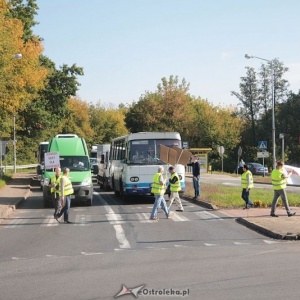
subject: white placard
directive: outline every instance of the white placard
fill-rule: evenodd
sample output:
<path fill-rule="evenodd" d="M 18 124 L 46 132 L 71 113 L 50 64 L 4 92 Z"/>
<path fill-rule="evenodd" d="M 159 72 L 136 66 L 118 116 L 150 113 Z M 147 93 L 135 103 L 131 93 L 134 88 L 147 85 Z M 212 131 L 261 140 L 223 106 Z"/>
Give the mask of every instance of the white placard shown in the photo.
<path fill-rule="evenodd" d="M 257 152 L 257 158 L 268 158 L 269 156 L 269 152 Z"/>
<path fill-rule="evenodd" d="M 45 169 L 50 169 L 58 167 L 60 167 L 59 152 L 46 152 L 45 155 Z"/>

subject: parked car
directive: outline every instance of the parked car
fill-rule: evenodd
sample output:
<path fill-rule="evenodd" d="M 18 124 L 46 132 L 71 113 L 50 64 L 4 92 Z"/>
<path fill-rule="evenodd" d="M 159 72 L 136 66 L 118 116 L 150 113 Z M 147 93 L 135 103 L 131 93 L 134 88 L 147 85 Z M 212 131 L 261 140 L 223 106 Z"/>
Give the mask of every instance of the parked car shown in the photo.
<path fill-rule="evenodd" d="M 254 162 L 249 162 L 251 163 L 246 163 L 253 175 L 259 175 L 263 176 L 265 175 L 269 175 L 268 168 L 263 166 L 264 165 Z"/>

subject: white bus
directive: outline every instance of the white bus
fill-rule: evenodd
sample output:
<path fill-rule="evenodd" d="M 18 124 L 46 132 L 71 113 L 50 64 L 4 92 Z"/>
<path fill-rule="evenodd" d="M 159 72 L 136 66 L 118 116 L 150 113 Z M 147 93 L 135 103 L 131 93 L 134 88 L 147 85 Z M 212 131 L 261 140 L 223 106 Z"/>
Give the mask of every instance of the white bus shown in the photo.
<path fill-rule="evenodd" d="M 97 164 L 98 168 L 97 173 L 97 179 L 100 186 L 102 188 L 105 190 L 109 190 L 110 188 L 109 182 L 110 178 L 109 174 L 110 170 L 110 162 L 109 158 L 110 148 L 111 144 L 98 144 L 97 151 Z"/>
<path fill-rule="evenodd" d="M 110 186 L 116 195 L 120 195 L 125 198 L 137 195 L 151 195 L 151 188 L 153 176 L 157 171 L 159 165 L 164 165 L 166 175 L 168 165 L 159 159 L 160 157 L 160 144 L 171 148 L 175 147 L 182 148 L 182 144 L 180 134 L 176 132 L 139 132 L 116 138 L 111 142 L 110 157 Z M 182 191 L 185 191 L 185 167 L 182 165 L 177 165 L 176 170 L 181 180 L 181 185 Z"/>

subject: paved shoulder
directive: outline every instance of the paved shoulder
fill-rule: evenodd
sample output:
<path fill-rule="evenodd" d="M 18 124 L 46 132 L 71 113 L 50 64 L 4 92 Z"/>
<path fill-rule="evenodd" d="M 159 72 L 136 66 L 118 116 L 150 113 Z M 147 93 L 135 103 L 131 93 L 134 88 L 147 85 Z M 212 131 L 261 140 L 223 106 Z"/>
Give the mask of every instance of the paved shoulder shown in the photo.
<path fill-rule="evenodd" d="M 0 220 L 6 217 L 11 214 L 13 210 L 17 208 L 18 204 L 23 200 L 27 198 L 30 192 L 30 185 L 32 178 L 33 180 L 34 174 L 32 173 L 17 173 L 13 175 L 12 180 L 4 187 L 0 189 Z"/>

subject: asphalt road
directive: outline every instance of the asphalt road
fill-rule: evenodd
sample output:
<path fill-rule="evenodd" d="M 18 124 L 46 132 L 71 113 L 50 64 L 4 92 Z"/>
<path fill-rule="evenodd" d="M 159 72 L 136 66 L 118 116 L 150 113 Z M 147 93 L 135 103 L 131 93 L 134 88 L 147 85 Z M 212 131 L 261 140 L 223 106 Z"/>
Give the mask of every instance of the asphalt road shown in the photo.
<path fill-rule="evenodd" d="M 58 224 L 53 218 L 53 209 L 43 209 L 42 195 L 39 187 L 34 187 L 31 194 L 18 210 L 0 225 L 0 283 L 1 299 L 113 299 L 122 289 L 123 283 L 129 290 L 143 285 L 142 294 L 137 298 L 154 299 L 175 299 L 174 293 L 182 293 L 180 298 L 197 299 L 298 299 L 300 294 L 295 288 L 298 281 L 299 267 L 299 246 L 297 242 L 277 241 L 267 238 L 236 223 L 234 219 L 220 213 L 202 208 L 183 200 L 185 212 L 175 214 L 173 219 L 167 220 L 161 211 L 159 221 L 149 221 L 153 201 L 149 199 L 125 202 L 115 197 L 112 192 L 101 192 L 95 188 L 93 207 L 77 206 L 71 208 L 70 217 L 74 224 Z M 132 294 L 120 298 L 135 299 Z M 160 296 L 167 293 L 173 293 L 173 295 Z"/>

